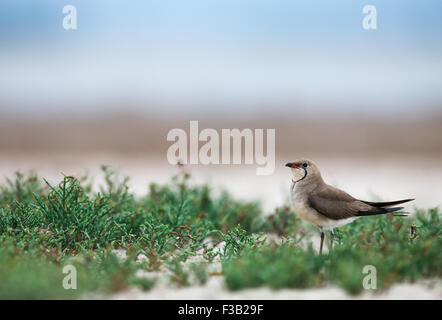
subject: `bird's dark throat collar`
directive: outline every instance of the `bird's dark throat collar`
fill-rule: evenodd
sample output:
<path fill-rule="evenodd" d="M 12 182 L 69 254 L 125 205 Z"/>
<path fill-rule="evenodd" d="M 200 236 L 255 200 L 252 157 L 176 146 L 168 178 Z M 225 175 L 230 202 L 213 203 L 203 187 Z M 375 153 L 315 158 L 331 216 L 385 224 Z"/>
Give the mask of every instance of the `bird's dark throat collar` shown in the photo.
<path fill-rule="evenodd" d="M 292 179 L 293 183 L 296 183 L 301 181 L 305 179 L 307 175 L 307 170 L 303 168 L 304 172 L 304 176 L 300 179 L 295 181 Z"/>

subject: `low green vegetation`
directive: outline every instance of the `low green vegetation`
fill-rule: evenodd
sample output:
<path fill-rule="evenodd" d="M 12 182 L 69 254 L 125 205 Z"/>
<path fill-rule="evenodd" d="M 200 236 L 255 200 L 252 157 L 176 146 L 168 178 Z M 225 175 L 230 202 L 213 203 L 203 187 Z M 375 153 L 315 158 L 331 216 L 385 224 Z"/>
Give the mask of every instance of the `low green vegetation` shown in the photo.
<path fill-rule="evenodd" d="M 391 216 L 385 217 L 380 216 L 359 220 L 341 229 L 338 233 L 338 238 L 329 254 L 320 256 L 313 252 L 312 247 L 302 248 L 288 242 L 279 246 L 271 245 L 263 247 L 258 250 L 245 250 L 240 257 L 224 262 L 223 267 L 224 273 L 228 287 L 232 289 L 239 289 L 267 285 L 273 288 L 303 288 L 320 287 L 330 284 L 335 284 L 344 288 L 351 293 L 360 293 L 363 289 L 363 279 L 366 275 L 362 271 L 366 265 L 372 265 L 376 267 L 378 288 L 386 288 L 395 283 L 404 281 L 413 282 L 423 278 L 440 278 L 442 262 L 442 240 L 440 224 L 440 215 L 436 209 L 428 212 L 419 212 L 414 220 Z"/>
<path fill-rule="evenodd" d="M 166 272 L 170 286 L 204 285 L 213 274 L 208 266 L 215 261 L 220 261 L 226 286 L 233 290 L 263 286 L 275 288 L 312 288 L 335 284 L 355 294 L 362 290 L 363 266 L 373 264 L 377 269 L 378 287 L 382 289 L 398 282 L 440 278 L 442 261 L 442 237 L 440 229 L 440 214 L 438 210 L 420 211 L 412 218 L 385 216 L 363 218 L 337 231 L 333 250 L 321 256 L 314 251 L 307 237 L 317 231 L 303 224 L 288 207 L 277 208 L 270 216 L 261 212 L 259 203 L 238 201 L 225 192 L 215 198 L 209 185 L 191 185 L 189 174 L 183 173 L 175 177 L 166 185 L 151 184 L 145 196 L 138 197 L 128 191 L 127 180 L 104 166 L 105 183 L 98 192 L 94 192 L 89 179 L 63 176 L 59 184 L 53 185 L 35 175 L 26 176 L 19 174 L 0 185 L 0 298 L 62 299 L 81 298 L 88 294 L 109 294 L 135 286 L 143 290 L 155 288 L 159 275 Z M 62 285 L 65 274 L 62 269 L 68 265 L 76 266 L 77 274 L 77 290 L 65 290 Z M 269 234 L 281 240 L 276 242 L 269 241 Z M 197 263 L 191 259 L 196 256 L 203 259 Z"/>

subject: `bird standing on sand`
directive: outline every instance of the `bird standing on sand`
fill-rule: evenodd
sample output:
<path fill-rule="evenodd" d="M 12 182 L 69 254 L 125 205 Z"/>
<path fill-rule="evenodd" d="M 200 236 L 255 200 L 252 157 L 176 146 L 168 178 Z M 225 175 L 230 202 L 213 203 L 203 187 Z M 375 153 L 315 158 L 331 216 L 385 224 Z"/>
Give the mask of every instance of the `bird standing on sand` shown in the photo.
<path fill-rule="evenodd" d="M 387 202 L 372 202 L 355 199 L 355 198 L 343 191 L 325 183 L 322 178 L 319 169 L 312 161 L 306 160 L 299 160 L 287 163 L 285 166 L 291 168 L 293 176 L 291 187 L 291 200 L 295 213 L 303 219 L 313 224 L 319 228 L 321 236 L 320 253 L 322 252 L 324 237 L 324 230 L 329 229 L 333 238 L 334 234 L 333 229 L 349 223 L 363 216 L 367 216 L 391 213 L 401 209 L 404 207 L 391 207 L 413 200 L 409 199 Z"/>

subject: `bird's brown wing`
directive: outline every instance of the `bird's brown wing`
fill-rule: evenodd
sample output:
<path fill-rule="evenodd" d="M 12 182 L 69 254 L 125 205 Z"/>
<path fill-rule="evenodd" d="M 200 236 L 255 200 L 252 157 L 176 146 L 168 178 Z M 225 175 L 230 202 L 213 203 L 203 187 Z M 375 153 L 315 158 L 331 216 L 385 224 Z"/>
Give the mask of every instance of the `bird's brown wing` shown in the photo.
<path fill-rule="evenodd" d="M 326 186 L 316 190 L 309 195 L 308 199 L 310 206 L 322 215 L 330 219 L 337 220 L 344 219 L 357 216 L 359 212 L 369 210 L 373 208 L 369 205 L 362 202 L 354 198 L 345 192 L 331 186 L 326 185 Z"/>

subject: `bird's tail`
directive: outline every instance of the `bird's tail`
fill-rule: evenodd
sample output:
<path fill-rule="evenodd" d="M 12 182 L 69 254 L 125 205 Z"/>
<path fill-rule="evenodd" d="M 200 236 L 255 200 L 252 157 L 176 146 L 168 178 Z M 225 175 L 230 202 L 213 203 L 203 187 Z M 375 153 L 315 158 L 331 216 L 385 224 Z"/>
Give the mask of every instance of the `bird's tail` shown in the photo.
<path fill-rule="evenodd" d="M 364 201 L 360 200 L 366 204 L 370 205 L 377 208 L 388 207 L 404 203 L 415 200 L 416 199 L 403 199 L 405 200 L 400 200 L 388 202 L 374 202 Z"/>
<path fill-rule="evenodd" d="M 355 215 L 358 216 L 369 216 L 376 215 L 385 214 L 397 211 L 403 209 L 403 207 L 381 208 L 374 207 L 374 208 L 369 210 L 363 211 L 357 211 L 359 212 Z M 409 214 L 405 212 L 400 213 L 402 214 L 394 214 L 397 216 L 405 216 Z"/>

